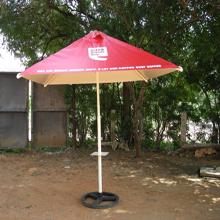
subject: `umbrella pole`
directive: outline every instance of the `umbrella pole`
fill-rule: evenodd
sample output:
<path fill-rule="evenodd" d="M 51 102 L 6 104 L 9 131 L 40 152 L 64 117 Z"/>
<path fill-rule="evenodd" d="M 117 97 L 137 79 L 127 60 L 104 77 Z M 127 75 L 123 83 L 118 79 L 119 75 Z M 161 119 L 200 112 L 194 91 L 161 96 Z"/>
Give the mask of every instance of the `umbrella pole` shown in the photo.
<path fill-rule="evenodd" d="M 100 109 L 100 100 L 99 83 L 99 74 L 97 71 L 96 75 L 97 97 L 97 122 L 98 138 L 98 177 L 99 189 L 99 193 L 102 193 L 102 166 L 101 149 L 101 126 Z"/>
<path fill-rule="evenodd" d="M 107 208 L 112 207 L 117 205 L 119 201 L 119 197 L 116 195 L 112 193 L 102 191 L 102 155 L 105 156 L 109 153 L 107 152 L 102 152 L 101 149 L 101 127 L 100 108 L 100 101 L 99 82 L 99 74 L 100 73 L 96 72 L 97 100 L 97 120 L 98 140 L 98 152 L 94 152 L 94 153 L 90 155 L 98 155 L 98 175 L 99 191 L 97 192 L 93 192 L 85 194 L 82 198 L 82 203 L 86 206 L 92 208 L 100 209 L 101 208 Z M 87 201 L 87 198 L 91 198 L 89 199 L 95 202 L 91 202 Z M 103 201 L 106 204 L 102 204 Z M 108 201 L 107 205 L 105 202 L 107 202 Z"/>

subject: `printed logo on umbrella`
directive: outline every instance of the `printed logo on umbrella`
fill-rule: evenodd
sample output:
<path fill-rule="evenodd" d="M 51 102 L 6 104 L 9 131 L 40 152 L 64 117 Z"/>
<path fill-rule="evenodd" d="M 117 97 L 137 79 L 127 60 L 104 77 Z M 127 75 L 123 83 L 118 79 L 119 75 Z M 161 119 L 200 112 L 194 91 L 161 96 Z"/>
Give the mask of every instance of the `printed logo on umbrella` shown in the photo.
<path fill-rule="evenodd" d="M 88 54 L 91 59 L 95 60 L 106 61 L 107 59 L 106 55 L 107 57 L 108 55 L 107 48 L 105 47 L 97 47 L 93 48 L 88 48 Z"/>

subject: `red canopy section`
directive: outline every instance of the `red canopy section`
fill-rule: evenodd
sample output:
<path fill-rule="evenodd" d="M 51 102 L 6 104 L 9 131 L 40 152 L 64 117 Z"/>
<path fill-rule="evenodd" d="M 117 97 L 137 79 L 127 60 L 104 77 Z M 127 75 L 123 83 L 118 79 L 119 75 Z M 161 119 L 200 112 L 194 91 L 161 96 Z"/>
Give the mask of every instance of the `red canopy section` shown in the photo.
<path fill-rule="evenodd" d="M 56 53 L 29 68 L 19 75 L 23 77 L 42 84 L 65 84 L 96 83 L 96 72 L 99 72 L 99 82 L 103 83 L 131 81 L 147 80 L 177 70 L 181 70 L 181 68 L 167 61 L 128 44 L 111 37 L 99 31 L 93 31 L 84 37 L 76 41 L 70 45 Z"/>

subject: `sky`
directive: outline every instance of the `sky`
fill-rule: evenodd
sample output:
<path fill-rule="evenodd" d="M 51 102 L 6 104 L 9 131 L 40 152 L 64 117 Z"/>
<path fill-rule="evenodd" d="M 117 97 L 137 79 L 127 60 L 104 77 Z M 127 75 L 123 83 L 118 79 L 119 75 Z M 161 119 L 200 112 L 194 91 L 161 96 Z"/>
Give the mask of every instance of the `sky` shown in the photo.
<path fill-rule="evenodd" d="M 20 59 L 15 58 L 13 54 L 12 54 L 7 50 L 5 45 L 2 45 L 3 41 L 3 37 L 1 35 L 0 38 L 0 72 L 6 72 L 10 71 L 19 72 L 23 71 L 25 68 L 22 64 L 20 60 Z"/>

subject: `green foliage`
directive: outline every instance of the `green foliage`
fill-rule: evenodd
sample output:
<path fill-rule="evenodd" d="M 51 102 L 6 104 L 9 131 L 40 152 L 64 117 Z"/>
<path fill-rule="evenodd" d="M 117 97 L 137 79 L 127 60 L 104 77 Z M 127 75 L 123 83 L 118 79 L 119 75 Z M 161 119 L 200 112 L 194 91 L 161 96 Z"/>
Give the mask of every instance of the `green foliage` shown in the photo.
<path fill-rule="evenodd" d="M 92 139 L 88 138 L 87 140 L 86 138 L 85 145 L 88 145 L 96 143 L 97 142 Z"/>
<path fill-rule="evenodd" d="M 165 150 L 163 149 L 167 146 L 170 146 L 170 149 L 174 151 L 174 150 L 178 149 L 180 145 L 180 140 L 177 144 L 176 142 L 177 145 L 176 145 L 172 142 L 166 141 L 162 141 L 161 140 L 160 145 L 158 149 L 155 148 L 156 144 L 155 140 L 154 142 L 149 142 L 145 140 L 143 142 L 142 148 L 145 149 L 160 150 Z"/>
<path fill-rule="evenodd" d="M 139 0 L 132 1 L 128 0 L 124 1 L 115 1 L 101 0 L 83 1 L 77 0 L 73 1 L 69 0 L 65 1 L 58 0 L 54 1 L 36 0 L 27 1 L 23 0 L 17 1 L 12 0 L 8 1 L 0 1 L 1 10 L 0 25 L 1 31 L 4 35 L 10 49 L 18 57 L 25 58 L 28 62 L 28 66 L 54 53 L 93 30 L 97 29 L 119 39 L 148 51 L 156 55 L 171 59 L 174 63 L 178 64 L 183 61 L 178 59 L 180 57 L 178 51 L 185 47 L 188 37 L 190 28 L 190 24 L 196 21 L 202 21 L 202 17 L 211 12 L 217 10 L 217 8 L 203 1 L 199 3 L 191 0 L 187 3 L 171 1 L 162 1 L 158 2 Z"/>
<path fill-rule="evenodd" d="M 1 11 L 1 16 L 0 23 L 1 31 L 4 35 L 10 49 L 17 57 L 24 58 L 28 61 L 27 64 L 29 66 L 46 57 L 54 53 L 73 42 L 75 40 L 84 35 L 87 24 L 82 17 L 86 15 L 86 11 L 81 11 L 81 3 L 77 4 L 71 3 L 68 5 L 61 1 L 51 1 L 39 0 L 25 1 L 27 0 L 15 1 L 11 0 L 6 3 L 2 2 L 0 7 L 5 9 Z M 91 4 L 87 4 L 87 8 L 91 7 Z"/>
<path fill-rule="evenodd" d="M 191 33 L 191 40 L 189 44 L 191 48 L 190 53 L 189 51 L 187 62 L 188 62 L 187 69 L 188 74 L 186 74 L 185 78 L 188 83 L 195 92 L 196 90 L 196 102 L 198 106 L 199 112 L 203 119 L 207 120 L 212 121 L 213 133 L 212 142 L 220 142 L 220 137 L 218 137 L 218 131 L 220 127 L 219 113 L 220 111 L 220 104 L 219 100 L 220 94 L 220 64 L 220 43 L 218 39 L 220 32 L 220 24 L 219 20 L 220 16 L 219 13 L 213 13 L 209 18 L 205 19 L 201 22 L 194 23 L 193 27 L 193 31 Z"/>
<path fill-rule="evenodd" d="M 145 123 L 145 129 L 149 130 L 149 126 L 152 128 L 151 133 L 156 134 L 152 136 L 157 140 L 157 149 L 160 145 L 160 143 L 163 139 L 165 134 L 165 130 L 167 130 L 166 134 L 167 138 L 171 138 L 175 141 L 179 140 L 180 118 L 181 112 L 186 110 L 186 104 L 182 106 L 182 103 L 187 96 L 183 96 L 185 89 L 181 84 L 179 85 L 180 78 L 179 74 L 174 73 L 163 77 L 159 77 L 149 82 L 146 92 L 146 97 L 144 101 L 142 114 L 146 114 L 147 119 Z M 152 139 L 151 135 L 148 136 Z"/>
<path fill-rule="evenodd" d="M 37 150 L 51 151 L 56 150 L 63 150 L 68 148 L 65 146 L 63 147 L 47 147 L 41 148 L 37 148 Z"/>
<path fill-rule="evenodd" d="M 86 137 L 89 132 L 93 137 L 93 132 L 91 129 L 92 124 L 93 124 L 96 119 L 96 87 L 93 85 L 74 85 L 75 87 L 76 98 L 75 103 L 76 114 L 75 115 L 76 124 L 78 136 L 80 136 L 79 145 L 84 145 L 85 143 Z M 64 96 L 64 101 L 69 107 L 69 132 L 73 131 L 72 130 L 72 100 L 73 86 L 71 85 L 66 85 L 60 91 Z"/>
<path fill-rule="evenodd" d="M 11 153 L 25 153 L 25 149 L 2 149 L 1 151 L 0 149 L 0 153 L 6 155 L 4 154 Z"/>

